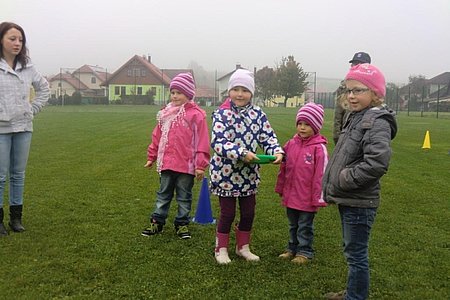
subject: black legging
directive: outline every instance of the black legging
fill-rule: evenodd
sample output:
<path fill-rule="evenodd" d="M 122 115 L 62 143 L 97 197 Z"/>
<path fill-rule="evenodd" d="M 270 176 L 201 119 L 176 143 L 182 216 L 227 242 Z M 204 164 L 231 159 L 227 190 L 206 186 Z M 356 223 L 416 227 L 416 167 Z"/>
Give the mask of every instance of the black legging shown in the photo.
<path fill-rule="evenodd" d="M 239 201 L 240 217 L 238 228 L 241 231 L 251 231 L 255 213 L 256 200 L 256 196 L 254 194 L 249 196 L 243 197 L 219 197 L 220 209 L 220 216 L 217 229 L 218 232 L 226 234 L 230 233 L 231 227 L 233 222 L 235 218 L 236 210 L 236 199 L 240 200 Z"/>

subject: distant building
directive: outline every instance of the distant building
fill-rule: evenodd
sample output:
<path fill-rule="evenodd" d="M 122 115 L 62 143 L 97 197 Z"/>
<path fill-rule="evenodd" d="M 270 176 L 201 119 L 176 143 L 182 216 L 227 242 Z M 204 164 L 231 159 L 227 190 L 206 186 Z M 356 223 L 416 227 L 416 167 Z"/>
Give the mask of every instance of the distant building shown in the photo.
<path fill-rule="evenodd" d="M 303 95 L 299 97 L 299 96 L 292 97 L 287 99 L 286 106 L 288 108 L 298 107 L 303 105 L 305 103 L 304 94 Z M 264 106 L 269 107 L 284 107 L 284 98 L 283 96 L 279 96 L 265 101 Z"/>
<path fill-rule="evenodd" d="M 399 89 L 399 94 L 400 102 L 403 103 L 402 108 L 406 108 L 415 102 L 419 109 L 425 111 L 436 111 L 439 104 L 439 111 L 450 111 L 450 72 L 444 72 L 430 79 L 423 79 L 419 80 L 414 84 L 424 87 L 418 91 L 414 91 L 417 90 L 411 83 L 406 85 Z"/>
<path fill-rule="evenodd" d="M 107 92 L 105 88 L 101 86 L 107 79 L 111 75 L 107 73 L 105 69 L 97 66 L 87 65 L 83 65 L 83 66 L 71 72 L 69 72 L 67 68 L 61 68 L 60 73 L 50 77 L 48 79 L 50 87 L 51 98 L 58 98 L 68 96 L 72 96 L 75 92 L 79 92 L 83 98 L 94 97 L 103 97 L 107 96 Z"/>
<path fill-rule="evenodd" d="M 439 103 L 439 111 L 450 111 L 450 72 L 445 72 L 432 78 L 428 80 L 429 90 L 429 94 L 427 98 L 428 106 L 428 110 L 435 111 L 437 110 L 437 106 Z"/>
<path fill-rule="evenodd" d="M 216 105 L 215 100 L 215 92 L 213 88 L 205 87 L 197 87 L 196 89 L 195 102 L 196 102 L 200 105 L 205 106 L 211 106 Z"/>
<path fill-rule="evenodd" d="M 109 101 L 112 103 L 116 102 L 127 103 L 153 104 L 164 105 L 170 101 L 170 94 L 169 87 L 171 79 L 180 73 L 189 72 L 194 76 L 193 71 L 189 69 L 161 69 L 155 66 L 151 61 L 151 57 L 135 55 L 120 67 L 117 71 L 112 74 L 110 78 L 102 84 L 107 87 L 109 94 Z M 151 98 L 151 102 L 145 102 L 147 98 Z M 144 99 L 142 103 L 138 102 L 140 98 Z M 134 98 L 137 102 L 133 101 Z"/>
<path fill-rule="evenodd" d="M 107 87 L 109 96 L 108 100 L 113 103 L 121 101 L 128 97 L 137 97 L 151 94 L 155 103 L 163 104 L 168 98 L 168 87 L 170 83 L 170 78 L 160 69 L 151 63 L 151 56 L 148 57 L 135 55 L 131 58 L 117 70 L 110 77 L 103 85 Z"/>

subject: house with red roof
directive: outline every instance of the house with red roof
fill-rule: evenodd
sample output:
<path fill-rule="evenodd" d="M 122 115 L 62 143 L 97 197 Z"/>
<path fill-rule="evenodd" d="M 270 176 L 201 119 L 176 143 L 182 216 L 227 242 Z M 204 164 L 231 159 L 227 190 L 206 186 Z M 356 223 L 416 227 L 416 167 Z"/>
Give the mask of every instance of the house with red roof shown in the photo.
<path fill-rule="evenodd" d="M 179 73 L 187 72 L 194 73 L 189 69 L 160 69 L 151 62 L 151 57 L 134 55 L 107 79 L 102 85 L 107 87 L 110 103 L 134 103 L 149 104 L 151 103 L 163 105 L 170 101 L 170 94 L 169 87 L 171 79 Z M 146 100 L 146 98 L 151 98 L 151 101 Z M 141 101 L 138 99 L 145 99 Z"/>
<path fill-rule="evenodd" d="M 82 98 L 88 98 L 103 97 L 107 96 L 107 91 L 101 84 L 105 82 L 110 74 L 104 69 L 98 66 L 84 65 L 77 69 L 60 68 L 60 73 L 48 78 L 51 94 L 51 98 L 57 98 L 71 96 L 76 92 L 80 93 Z"/>

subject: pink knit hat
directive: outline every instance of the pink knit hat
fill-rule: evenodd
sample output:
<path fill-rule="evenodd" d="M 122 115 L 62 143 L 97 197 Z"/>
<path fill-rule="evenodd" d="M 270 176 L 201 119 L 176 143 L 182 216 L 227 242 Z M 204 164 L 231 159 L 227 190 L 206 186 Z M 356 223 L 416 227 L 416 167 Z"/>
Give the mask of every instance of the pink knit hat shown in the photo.
<path fill-rule="evenodd" d="M 301 121 L 303 121 L 311 126 L 315 134 L 319 132 L 323 125 L 324 117 L 324 110 L 322 105 L 309 102 L 303 106 L 299 109 L 296 117 L 296 124 L 297 124 Z"/>
<path fill-rule="evenodd" d="M 194 99 L 195 92 L 195 83 L 193 77 L 191 73 L 181 73 L 177 75 L 172 79 L 169 88 L 171 92 L 172 89 L 176 89 L 185 95 L 190 100 Z"/>
<path fill-rule="evenodd" d="M 376 95 L 381 98 L 384 98 L 386 91 L 386 85 L 384 76 L 380 70 L 375 66 L 370 64 L 364 63 L 365 64 L 356 65 L 351 67 L 347 75 L 346 74 L 345 80 L 355 80 L 360 82 L 375 92 Z"/>

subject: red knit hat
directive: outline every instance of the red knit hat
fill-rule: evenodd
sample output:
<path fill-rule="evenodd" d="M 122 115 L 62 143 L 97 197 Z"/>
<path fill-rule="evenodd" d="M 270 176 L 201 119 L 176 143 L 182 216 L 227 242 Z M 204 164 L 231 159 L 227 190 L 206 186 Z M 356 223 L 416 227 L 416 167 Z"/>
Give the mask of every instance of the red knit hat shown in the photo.
<path fill-rule="evenodd" d="M 361 64 L 351 67 L 348 73 L 345 78 L 345 80 L 355 80 L 360 82 L 375 92 L 376 95 L 381 98 L 384 98 L 386 93 L 386 85 L 384 76 L 378 68 L 373 65 L 365 63 L 366 64 Z"/>

